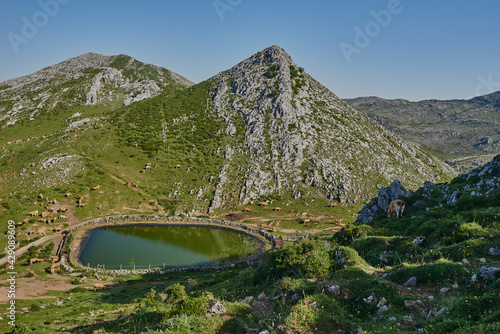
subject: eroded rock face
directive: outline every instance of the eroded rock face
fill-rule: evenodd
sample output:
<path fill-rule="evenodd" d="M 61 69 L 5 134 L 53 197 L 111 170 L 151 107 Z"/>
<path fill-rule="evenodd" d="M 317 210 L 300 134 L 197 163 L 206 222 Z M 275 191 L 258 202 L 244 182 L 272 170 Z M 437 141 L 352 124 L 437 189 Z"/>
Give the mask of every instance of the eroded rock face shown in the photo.
<path fill-rule="evenodd" d="M 224 121 L 226 134 L 232 139 L 230 145 L 233 159 L 227 159 L 221 170 L 211 206 L 212 210 L 220 207 L 228 201 L 222 196 L 230 189 L 239 200 L 239 204 L 249 203 L 267 195 L 291 191 L 294 199 L 313 195 L 349 203 L 368 199 L 375 190 L 375 185 L 365 180 L 382 179 L 388 182 L 397 179 L 415 187 L 415 179 L 438 181 L 434 168 L 450 173 L 454 173 L 447 166 L 423 153 L 350 107 L 307 74 L 304 70 L 297 66 L 286 52 L 277 46 L 272 46 L 243 61 L 229 70 L 220 73 L 210 80 L 213 86 L 208 108 Z M 394 185 L 390 191 L 396 198 L 403 187 Z M 387 203 L 382 205 L 387 210 Z"/>

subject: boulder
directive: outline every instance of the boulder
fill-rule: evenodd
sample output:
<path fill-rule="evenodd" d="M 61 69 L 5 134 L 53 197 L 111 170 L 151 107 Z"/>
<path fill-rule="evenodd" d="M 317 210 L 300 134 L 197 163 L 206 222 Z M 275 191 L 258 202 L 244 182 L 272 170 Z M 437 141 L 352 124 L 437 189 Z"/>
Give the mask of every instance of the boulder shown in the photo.
<path fill-rule="evenodd" d="M 224 305 L 219 301 L 211 301 L 207 313 L 208 316 L 214 316 L 224 314 L 226 311 L 226 309 Z"/>
<path fill-rule="evenodd" d="M 385 212 L 388 210 L 389 203 L 396 199 L 401 195 L 405 196 L 409 196 L 411 193 L 411 191 L 407 191 L 403 186 L 399 180 L 394 180 L 389 187 L 385 187 L 381 188 L 378 192 L 378 197 L 373 200 L 362 208 L 359 214 L 357 222 L 360 223 L 365 224 L 373 220 L 373 217 L 377 211 L 382 210 Z"/>
<path fill-rule="evenodd" d="M 416 306 L 414 301 L 410 300 L 405 300 L 404 303 L 404 307 L 409 308 L 415 308 Z"/>
<path fill-rule="evenodd" d="M 500 255 L 500 248 L 496 247 L 491 247 L 490 249 L 489 247 L 488 254 L 493 255 L 498 255 L 496 256 Z"/>
<path fill-rule="evenodd" d="M 366 304 L 370 304 L 369 305 L 374 303 L 375 301 L 376 303 L 376 295 L 373 291 L 370 296 L 366 298 L 363 298 L 363 300 Z"/>
<path fill-rule="evenodd" d="M 336 284 L 331 284 L 326 286 L 328 292 L 338 295 L 340 294 L 340 286 Z"/>
<path fill-rule="evenodd" d="M 500 271 L 500 267 L 488 267 L 484 266 L 480 268 L 481 277 L 488 280 L 495 280 L 496 278 L 496 273 Z"/>
<path fill-rule="evenodd" d="M 411 277 L 408 281 L 403 284 L 403 286 L 407 287 L 408 286 L 416 286 L 416 281 L 417 283 L 416 277 Z"/>
<path fill-rule="evenodd" d="M 265 293 L 263 291 L 257 298 L 257 299 L 262 300 L 268 299 L 267 298 L 267 297 Z"/>
<path fill-rule="evenodd" d="M 384 305 L 385 306 L 381 306 L 379 309 L 377 313 L 379 314 L 377 315 L 382 315 L 384 313 L 388 310 L 388 307 Z"/>

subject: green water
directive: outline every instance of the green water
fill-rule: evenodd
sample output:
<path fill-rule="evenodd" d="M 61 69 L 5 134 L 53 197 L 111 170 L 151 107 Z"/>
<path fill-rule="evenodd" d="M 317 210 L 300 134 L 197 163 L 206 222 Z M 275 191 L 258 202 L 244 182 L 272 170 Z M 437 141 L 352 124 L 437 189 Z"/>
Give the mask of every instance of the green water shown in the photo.
<path fill-rule="evenodd" d="M 106 269 L 117 269 L 122 265 L 125 270 L 131 268 L 132 258 L 136 268 L 161 267 L 203 265 L 215 264 L 225 260 L 232 260 L 258 252 L 262 247 L 256 240 L 248 236 L 232 231 L 214 228 L 196 227 L 137 225 L 133 226 L 121 226 L 99 229 L 92 233 L 80 256 L 81 263 L 93 267 L 104 264 Z"/>

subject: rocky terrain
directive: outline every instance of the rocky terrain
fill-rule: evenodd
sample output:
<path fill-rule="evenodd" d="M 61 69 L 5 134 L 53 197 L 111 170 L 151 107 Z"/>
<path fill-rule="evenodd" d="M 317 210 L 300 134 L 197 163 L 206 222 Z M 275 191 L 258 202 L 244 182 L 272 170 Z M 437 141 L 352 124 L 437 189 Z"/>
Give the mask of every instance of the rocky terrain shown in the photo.
<path fill-rule="evenodd" d="M 160 67 L 143 63 L 125 55 L 107 56 L 92 53 L 88 53 L 52 66 L 47 67 L 33 74 L 0 83 L 0 127 L 14 124 L 20 120 L 32 120 L 39 116 L 52 111 L 83 106 L 112 105 L 118 103 L 125 105 L 158 95 L 166 89 L 191 86 L 193 83 L 178 74 Z"/>
<path fill-rule="evenodd" d="M 464 170 L 470 170 L 489 161 L 496 154 L 500 153 L 500 135 L 499 130 L 500 116 L 500 91 L 488 95 L 476 97 L 469 100 L 427 100 L 415 102 L 400 99 L 390 100 L 374 97 L 363 97 L 345 100 L 349 105 L 365 114 L 375 121 L 409 140 L 420 144 L 428 150 L 439 153 L 442 158 L 448 160 L 452 164 Z"/>
<path fill-rule="evenodd" d="M 277 46 L 272 46 L 203 82 L 186 88 L 191 83 L 170 71 L 142 63 L 124 55 L 111 57 L 87 54 L 44 69 L 29 76 L 4 82 L 0 94 L 3 108 L 0 112 L 5 135 L 0 160 L 16 156 L 2 171 L 4 176 L 13 172 L 19 180 L 11 179 L 12 183 L 33 187 L 33 191 L 87 184 L 93 167 L 101 174 L 94 174 L 97 183 L 102 175 L 141 184 L 143 192 L 153 197 L 149 202 L 166 201 L 169 210 L 190 215 L 202 212 L 210 212 L 234 205 L 256 204 L 263 201 L 282 206 L 300 205 L 325 205 L 330 201 L 353 204 L 363 203 L 379 189 L 397 179 L 412 189 L 425 181 L 440 182 L 450 179 L 455 173 L 450 167 L 350 107 L 300 68 L 285 51 Z M 137 175 L 139 169 L 143 168 L 148 160 L 155 167 Z M 60 167 L 65 171 L 54 174 Z M 16 153 L 24 151 L 22 158 Z"/>
<path fill-rule="evenodd" d="M 223 72 L 208 80 L 210 87 L 207 113 L 224 120 L 227 142 L 224 148 L 224 158 L 211 207 L 218 208 L 230 197 L 237 197 L 242 204 L 276 193 L 291 192 L 295 200 L 309 193 L 344 202 L 353 202 L 365 199 L 373 192 L 377 183 L 386 184 L 395 178 L 402 178 L 412 187 L 426 179 L 443 180 L 453 174 L 446 165 L 373 122 L 350 107 L 297 66 L 284 50 L 275 45 L 243 61 L 228 71 Z M 367 178 L 373 182 L 366 183 Z"/>

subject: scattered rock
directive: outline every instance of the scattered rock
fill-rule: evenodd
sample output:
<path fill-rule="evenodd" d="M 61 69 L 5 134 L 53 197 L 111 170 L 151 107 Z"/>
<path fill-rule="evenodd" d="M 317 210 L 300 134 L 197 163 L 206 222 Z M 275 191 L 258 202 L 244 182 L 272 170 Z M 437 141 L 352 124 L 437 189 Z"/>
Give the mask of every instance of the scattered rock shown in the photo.
<path fill-rule="evenodd" d="M 419 299 L 415 301 L 415 306 L 419 308 L 421 308 L 425 307 L 425 304 Z"/>
<path fill-rule="evenodd" d="M 387 301 L 383 296 L 379 301 L 377 305 L 377 307 L 381 308 L 380 307 L 385 305 Z"/>
<path fill-rule="evenodd" d="M 409 286 L 416 286 L 416 277 L 411 277 L 407 282 L 402 285 L 406 287 Z"/>
<path fill-rule="evenodd" d="M 456 283 L 452 285 L 452 288 L 457 289 L 458 289 L 459 285 Z"/>
<path fill-rule="evenodd" d="M 388 307 L 384 305 L 385 306 L 383 306 L 379 308 L 377 313 L 379 314 L 377 315 L 381 315 L 388 310 Z"/>
<path fill-rule="evenodd" d="M 366 298 L 363 298 L 363 300 L 365 303 L 370 305 L 371 304 L 375 302 L 376 300 L 376 295 L 373 291 L 370 296 Z"/>
<path fill-rule="evenodd" d="M 220 315 L 226 312 L 226 309 L 224 305 L 219 301 L 212 301 L 209 306 L 209 307 L 207 311 L 207 315 L 210 316 Z"/>
<path fill-rule="evenodd" d="M 440 291 L 441 293 L 445 293 L 449 291 L 451 289 L 449 288 L 444 287 L 446 288 L 441 288 Z"/>
<path fill-rule="evenodd" d="M 327 286 L 327 291 L 331 293 L 339 295 L 340 293 L 340 286 L 336 284 L 332 284 Z"/>
<path fill-rule="evenodd" d="M 388 321 L 392 321 L 390 322 L 395 321 L 398 319 L 392 316 L 388 318 Z"/>
<path fill-rule="evenodd" d="M 490 249 L 489 247 L 488 254 L 492 255 L 496 255 L 496 256 L 500 255 L 500 248 L 496 247 L 491 247 Z"/>
<path fill-rule="evenodd" d="M 300 294 L 296 293 L 294 294 L 293 294 L 291 298 L 291 302 L 295 304 L 300 300 Z"/>
<path fill-rule="evenodd" d="M 440 316 L 441 315 L 449 309 L 446 307 L 444 307 L 440 309 L 436 314 L 436 316 Z"/>
<path fill-rule="evenodd" d="M 485 258 L 481 258 L 478 260 L 482 263 L 486 263 L 486 259 Z"/>
<path fill-rule="evenodd" d="M 480 268 L 481 277 L 485 279 L 492 280 L 496 279 L 496 273 L 500 271 L 500 267 L 488 267 L 484 266 Z"/>
<path fill-rule="evenodd" d="M 416 238 L 411 242 L 418 245 L 425 245 L 427 242 L 428 241 L 426 237 L 424 236 L 420 236 Z"/>
<path fill-rule="evenodd" d="M 263 291 L 262 293 L 258 295 L 257 299 L 262 300 L 268 299 L 267 298 L 267 297 L 265 293 Z"/>
<path fill-rule="evenodd" d="M 269 334 L 269 331 L 268 330 L 264 330 L 264 331 L 259 332 L 259 334 Z"/>
<path fill-rule="evenodd" d="M 473 277 L 472 275 L 470 282 L 471 280 L 472 285 L 473 284 L 478 282 L 477 275 L 478 274 L 473 274 Z"/>
<path fill-rule="evenodd" d="M 428 296 L 427 300 L 428 299 L 430 301 L 434 300 L 434 298 L 432 295 Z"/>
<path fill-rule="evenodd" d="M 404 302 L 404 306 L 407 308 L 415 308 L 415 302 L 411 300 L 407 300 L 405 301 Z"/>
<path fill-rule="evenodd" d="M 406 325 L 413 325 L 413 319 L 412 321 L 411 316 L 409 317 L 405 317 L 407 316 L 403 317 L 403 323 Z"/>
<path fill-rule="evenodd" d="M 247 304 L 249 305 L 253 303 L 254 299 L 254 297 L 252 296 L 247 296 L 247 297 L 239 302 Z"/>

